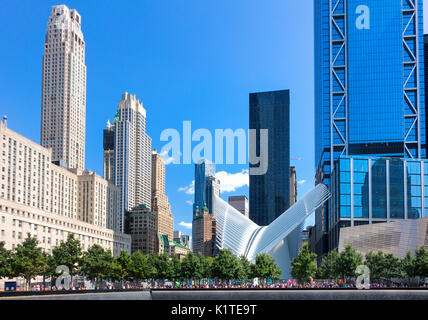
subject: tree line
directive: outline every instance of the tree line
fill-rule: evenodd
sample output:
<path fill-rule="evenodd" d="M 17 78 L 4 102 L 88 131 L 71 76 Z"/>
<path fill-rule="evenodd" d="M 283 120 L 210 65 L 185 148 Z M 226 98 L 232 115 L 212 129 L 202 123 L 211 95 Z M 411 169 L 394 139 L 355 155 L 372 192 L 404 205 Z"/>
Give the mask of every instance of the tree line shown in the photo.
<path fill-rule="evenodd" d="M 215 258 L 205 256 L 200 253 L 196 255 L 190 252 L 181 260 L 177 257 L 169 258 L 167 254 L 154 254 L 144 255 L 138 251 L 131 255 L 122 250 L 119 256 L 113 257 L 111 251 L 103 249 L 100 245 L 95 244 L 86 251 L 82 250 L 79 239 L 74 238 L 74 234 L 69 234 L 66 241 L 53 248 L 50 255 L 38 246 L 39 242 L 36 238 L 28 234 L 27 238 L 13 250 L 6 250 L 4 242 L 0 242 L 0 278 L 12 278 L 17 277 L 25 279 L 26 289 L 30 289 L 32 279 L 42 275 L 44 284 L 46 279 L 62 276 L 55 269 L 59 266 L 67 266 L 71 282 L 76 275 L 84 276 L 95 284 L 96 290 L 99 283 L 104 280 L 117 281 L 133 281 L 138 283 L 144 280 L 166 280 L 175 281 L 208 279 L 249 281 L 255 278 L 266 279 L 280 279 L 282 272 L 272 257 L 266 254 L 261 254 L 257 256 L 254 263 L 250 263 L 244 256 L 236 257 L 229 249 L 222 249 Z"/>
<path fill-rule="evenodd" d="M 358 265 L 365 265 L 370 269 L 370 279 L 384 279 L 389 280 L 393 278 L 398 278 L 402 279 L 407 277 L 412 279 L 418 276 L 422 278 L 428 277 L 428 252 L 424 246 L 414 251 L 414 255 L 409 251 L 405 257 L 401 259 L 391 254 L 386 254 L 381 251 L 367 253 L 363 260 L 363 255 L 355 250 L 350 244 L 346 245 L 343 251 L 339 252 L 335 249 L 322 258 L 321 264 L 317 267 L 316 263 L 317 255 L 309 250 L 309 246 L 305 243 L 298 255 L 291 263 L 291 275 L 301 282 L 314 279 L 341 279 L 346 280 L 352 278 L 357 277 L 356 270 Z"/>

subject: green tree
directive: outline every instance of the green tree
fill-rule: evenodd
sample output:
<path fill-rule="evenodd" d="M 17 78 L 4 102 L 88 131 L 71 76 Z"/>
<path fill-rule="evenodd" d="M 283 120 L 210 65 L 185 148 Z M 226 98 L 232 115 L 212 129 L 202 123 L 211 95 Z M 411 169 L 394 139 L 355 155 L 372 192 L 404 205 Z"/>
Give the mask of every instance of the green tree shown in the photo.
<path fill-rule="evenodd" d="M 148 273 L 147 275 L 148 279 L 154 280 L 155 279 L 160 279 L 160 275 L 159 277 L 157 266 L 158 268 L 158 258 L 157 254 L 153 253 L 148 255 L 148 261 L 147 259 L 148 265 Z"/>
<path fill-rule="evenodd" d="M 415 271 L 418 276 L 423 277 L 423 278 L 428 277 L 428 251 L 426 250 L 424 246 L 423 246 L 416 250 L 415 251 Z"/>
<path fill-rule="evenodd" d="M 199 252 L 197 256 L 198 260 L 199 260 L 200 270 L 199 272 L 200 276 L 201 279 L 205 279 L 212 278 L 212 269 L 214 258 L 210 257 L 207 257 L 203 255 Z"/>
<path fill-rule="evenodd" d="M 370 252 L 365 255 L 365 265 L 369 268 L 370 272 L 370 278 L 373 279 L 379 279 L 384 276 L 386 272 L 385 273 L 386 262 L 385 257 L 382 251 L 378 251 L 377 253 Z"/>
<path fill-rule="evenodd" d="M 143 255 L 140 251 L 135 251 L 131 256 L 131 261 L 129 267 L 129 273 L 132 278 L 136 281 L 138 282 L 144 279 L 148 279 L 151 274 L 150 266 L 149 265 L 148 261 L 148 257 L 147 255 Z"/>
<path fill-rule="evenodd" d="M 352 248 L 351 244 L 347 244 L 342 252 L 339 253 L 338 266 L 338 272 L 345 281 L 347 277 L 355 277 L 355 273 L 357 266 L 362 265 L 363 261 L 362 255 Z"/>
<path fill-rule="evenodd" d="M 383 272 L 381 276 L 390 280 L 390 279 L 395 277 L 402 278 L 404 275 L 404 273 L 401 266 L 400 259 L 396 257 L 392 254 L 385 254 L 384 257 L 384 265 Z"/>
<path fill-rule="evenodd" d="M 171 259 L 172 273 L 171 280 L 178 281 L 182 280 L 183 278 L 181 267 L 181 262 L 179 258 L 175 256 Z"/>
<path fill-rule="evenodd" d="M 338 266 L 339 254 L 337 250 L 332 250 L 332 251 L 328 253 L 329 254 L 323 257 L 320 265 L 317 270 L 317 278 L 322 279 L 335 279 L 339 277 Z"/>
<path fill-rule="evenodd" d="M 315 262 L 317 255 L 314 253 L 310 252 L 308 244 L 304 242 L 302 249 L 299 253 L 297 258 L 293 259 L 291 263 L 291 275 L 295 278 L 301 282 L 310 279 L 310 280 L 315 276 L 317 269 Z"/>
<path fill-rule="evenodd" d="M 114 260 L 113 271 L 114 277 L 115 279 L 120 281 L 121 282 L 121 286 L 123 286 L 123 282 L 130 279 L 130 269 L 131 261 L 132 263 L 131 257 L 126 251 L 122 250 L 119 256 L 117 256 Z"/>
<path fill-rule="evenodd" d="M 263 253 L 256 256 L 255 263 L 253 266 L 253 275 L 265 281 L 267 279 L 280 279 L 281 275 L 282 275 L 282 271 L 273 258 L 269 254 Z"/>
<path fill-rule="evenodd" d="M 102 280 L 112 277 L 114 260 L 112 255 L 109 250 L 105 250 L 97 244 L 96 244 L 91 247 L 83 254 L 81 270 L 85 276 L 95 283 L 95 288 L 98 289 Z"/>
<path fill-rule="evenodd" d="M 239 263 L 238 258 L 234 255 L 230 249 L 221 249 L 218 253 L 213 262 L 212 267 L 212 273 L 215 278 L 223 280 L 231 280 L 235 278 L 239 267 Z"/>
<path fill-rule="evenodd" d="M 411 251 L 409 251 L 404 259 L 401 260 L 401 262 L 402 268 L 404 272 L 409 278 L 413 278 L 417 276 L 417 272 L 416 268 L 415 259 L 412 254 Z"/>
<path fill-rule="evenodd" d="M 31 285 L 31 279 L 37 276 L 42 274 L 45 267 L 46 261 L 42 248 L 38 247 L 38 240 L 34 237 L 33 237 L 28 233 L 27 237 L 22 244 L 18 245 L 12 255 L 11 260 L 11 275 L 17 277 L 21 277 L 25 279 L 26 289 L 29 290 Z"/>
<path fill-rule="evenodd" d="M 173 273 L 172 265 L 167 254 L 165 253 L 163 254 L 158 255 L 160 256 L 156 256 L 155 262 L 155 266 L 157 271 L 157 278 L 161 280 L 170 280 L 172 279 Z"/>
<path fill-rule="evenodd" d="M 189 252 L 184 258 L 181 263 L 182 276 L 187 280 L 196 279 L 200 279 L 200 261 L 197 256 L 192 253 L 193 252 Z"/>
<path fill-rule="evenodd" d="M 82 257 L 82 251 L 79 239 L 74 238 L 74 234 L 69 233 L 65 242 L 61 242 L 58 246 L 54 247 L 52 251 L 52 261 L 55 268 L 61 265 L 64 265 L 68 267 L 72 282 L 74 274 L 75 276 L 79 270 L 80 265 Z"/>
<path fill-rule="evenodd" d="M 11 276 L 11 259 L 12 253 L 11 251 L 6 249 L 5 247 L 5 243 L 4 242 L 0 242 L 0 279 L 3 278 L 7 278 Z"/>
<path fill-rule="evenodd" d="M 45 289 L 45 286 L 46 278 L 50 278 L 55 275 L 56 275 L 56 268 L 55 263 L 53 259 L 52 255 L 48 254 L 47 252 L 43 252 L 43 263 L 42 267 L 41 274 L 43 277 L 43 289 Z"/>
<path fill-rule="evenodd" d="M 238 267 L 236 275 L 236 279 L 242 281 L 249 281 L 254 278 L 253 277 L 252 271 L 253 271 L 252 265 L 249 261 L 245 256 L 240 256 L 239 261 Z"/>

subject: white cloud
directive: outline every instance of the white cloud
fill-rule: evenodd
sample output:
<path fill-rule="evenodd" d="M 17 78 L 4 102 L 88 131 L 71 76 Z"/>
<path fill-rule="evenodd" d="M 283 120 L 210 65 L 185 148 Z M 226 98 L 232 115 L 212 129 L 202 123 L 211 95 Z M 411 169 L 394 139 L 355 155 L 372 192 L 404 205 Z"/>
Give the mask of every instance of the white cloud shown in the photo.
<path fill-rule="evenodd" d="M 304 179 L 301 180 L 298 180 L 297 183 L 298 185 L 302 185 L 306 183 L 308 181 Z"/>
<path fill-rule="evenodd" d="M 216 178 L 220 180 L 220 186 L 221 192 L 234 192 L 235 190 L 244 186 L 249 186 L 249 170 L 244 168 L 241 172 L 235 173 L 234 174 L 223 171 L 216 173 Z"/>
<path fill-rule="evenodd" d="M 193 204 L 194 203 L 190 200 L 187 200 L 186 203 L 192 206 Z"/>
<path fill-rule="evenodd" d="M 180 192 L 185 192 L 186 194 L 193 195 L 195 191 L 195 181 L 193 180 L 189 185 L 184 187 L 181 187 L 177 190 Z"/>
<path fill-rule="evenodd" d="M 171 157 L 168 157 L 168 153 L 166 150 L 160 153 L 159 154 L 163 160 L 165 165 L 168 165 L 172 163 L 176 160 L 175 158 Z M 178 160 L 179 160 L 181 159 L 176 159 Z"/>
<path fill-rule="evenodd" d="M 190 223 L 182 221 L 177 225 L 184 227 L 188 229 L 192 229 L 192 225 L 191 221 Z"/>

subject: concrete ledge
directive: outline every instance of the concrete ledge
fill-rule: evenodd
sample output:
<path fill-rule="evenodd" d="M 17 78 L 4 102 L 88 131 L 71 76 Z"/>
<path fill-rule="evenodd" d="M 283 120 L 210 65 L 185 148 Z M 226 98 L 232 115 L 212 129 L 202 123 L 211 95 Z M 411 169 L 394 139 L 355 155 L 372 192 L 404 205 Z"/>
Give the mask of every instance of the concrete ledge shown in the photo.
<path fill-rule="evenodd" d="M 428 290 L 422 289 L 390 289 L 382 290 L 378 289 L 372 290 L 340 289 L 329 289 L 313 290 L 309 289 L 297 290 L 290 289 L 268 290 L 259 289 L 257 290 L 180 290 L 164 290 L 151 290 L 152 300 L 428 300 Z"/>

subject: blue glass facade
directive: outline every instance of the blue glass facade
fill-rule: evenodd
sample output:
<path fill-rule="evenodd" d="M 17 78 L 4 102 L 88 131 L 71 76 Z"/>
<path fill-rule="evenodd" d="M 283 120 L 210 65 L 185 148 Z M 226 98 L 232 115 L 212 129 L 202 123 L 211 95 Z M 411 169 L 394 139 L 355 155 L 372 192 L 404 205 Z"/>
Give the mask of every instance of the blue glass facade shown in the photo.
<path fill-rule="evenodd" d="M 428 215 L 428 160 L 378 157 L 352 156 L 343 156 L 337 162 L 332 177 L 332 198 L 330 202 L 330 210 L 331 214 L 328 227 L 329 231 L 330 249 L 336 248 L 338 244 L 340 227 L 345 227 L 358 225 L 393 221 L 399 219 L 417 219 Z"/>
<path fill-rule="evenodd" d="M 331 176 L 336 162 L 341 156 L 358 155 L 409 158 L 426 158 L 425 97 L 423 39 L 423 1 L 381 0 L 314 0 L 315 20 L 315 147 L 316 183 L 323 182 L 331 188 Z M 329 210 L 330 206 L 325 206 L 316 211 L 316 223 L 317 253 L 322 254 L 328 251 L 328 235 L 334 213 Z M 355 182 L 355 188 L 360 194 L 352 199 L 354 205 L 352 214 L 364 218 L 369 214 L 364 205 L 368 200 L 364 190 L 364 182 Z M 373 185 L 374 191 L 380 195 L 372 204 L 372 213 L 381 217 L 385 217 L 385 191 L 381 185 Z M 351 215 L 349 197 L 343 196 L 343 206 L 343 215 Z M 401 194 L 402 181 L 392 181 L 390 192 Z M 373 171 L 374 175 L 381 174 L 386 169 L 380 159 Z M 404 200 L 397 196 L 391 203 L 401 206 Z M 400 164 L 391 163 L 391 170 L 401 170 Z M 356 179 L 361 175 L 356 170 Z M 343 179 L 347 178 L 344 170 Z M 398 211 L 392 214 L 400 215 Z"/>
<path fill-rule="evenodd" d="M 195 183 L 194 206 L 194 213 L 197 206 L 200 210 L 206 205 L 207 205 L 209 212 L 212 213 L 212 203 L 211 199 L 213 192 L 209 190 L 210 178 L 215 178 L 215 164 L 214 164 L 208 160 L 204 159 L 195 165 Z"/>
<path fill-rule="evenodd" d="M 256 129 L 256 152 L 259 156 L 260 148 L 260 139 L 259 137 L 260 129 L 268 129 L 268 167 L 267 172 L 263 175 L 250 175 L 249 202 L 250 219 L 259 225 L 264 226 L 269 224 L 282 214 L 290 205 L 290 126 L 289 122 L 290 108 L 290 95 L 289 90 L 283 90 L 270 92 L 250 93 L 249 129 Z"/>

